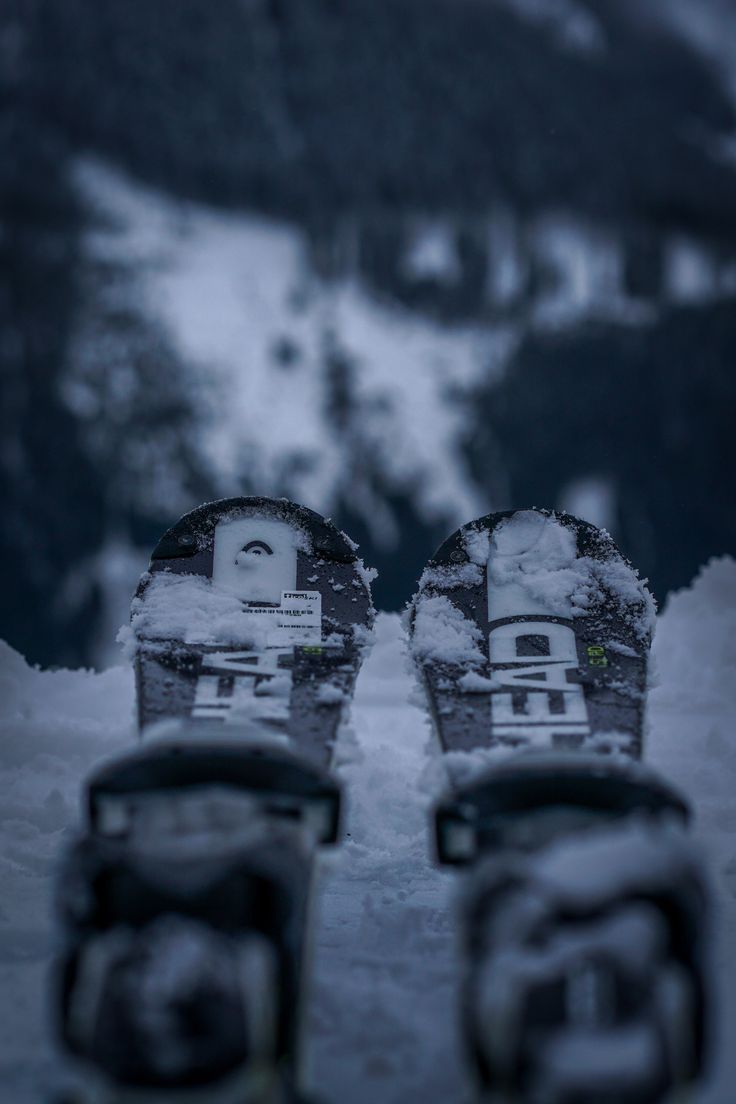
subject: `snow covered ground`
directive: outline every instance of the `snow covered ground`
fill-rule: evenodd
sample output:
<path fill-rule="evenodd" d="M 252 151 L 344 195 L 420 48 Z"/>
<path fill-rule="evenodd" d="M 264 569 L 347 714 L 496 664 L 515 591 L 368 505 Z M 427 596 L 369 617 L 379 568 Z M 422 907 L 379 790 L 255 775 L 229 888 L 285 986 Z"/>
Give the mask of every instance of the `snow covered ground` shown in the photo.
<path fill-rule="evenodd" d="M 351 726 L 344 731 L 339 750 L 340 769 L 349 797 L 346 843 L 322 863 L 312 990 L 312 1036 L 307 1056 L 310 1079 L 329 1104 L 414 1104 L 465 1104 L 471 1098 L 454 1021 L 455 978 L 454 877 L 430 866 L 426 811 L 443 778 L 406 663 L 398 616 L 380 616 L 376 644 L 359 678 Z M 44 1000 L 53 945 L 52 892 L 56 858 L 77 817 L 79 784 L 90 765 L 133 740 L 133 679 L 127 667 L 102 672 L 33 670 L 5 644 L 0 648 L 0 858 L 3 888 L 0 909 L 0 1076 L 4 1100 L 25 1104 L 45 1098 L 56 1068 Z M 736 561 L 725 558 L 711 562 L 689 588 L 672 596 L 660 618 L 655 646 L 656 683 L 651 695 L 649 760 L 692 797 L 696 812 L 695 831 L 710 864 L 716 904 L 713 964 L 719 987 L 720 1055 L 707 1082 L 692 1104 L 732 1104 L 736 1057 L 727 1040 L 736 1023 L 736 632 Z"/>

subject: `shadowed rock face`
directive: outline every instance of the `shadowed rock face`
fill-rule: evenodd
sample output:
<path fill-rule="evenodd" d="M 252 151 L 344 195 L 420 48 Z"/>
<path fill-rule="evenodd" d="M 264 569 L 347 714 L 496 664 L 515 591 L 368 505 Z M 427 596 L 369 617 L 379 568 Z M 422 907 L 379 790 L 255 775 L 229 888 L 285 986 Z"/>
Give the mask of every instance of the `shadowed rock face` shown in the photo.
<path fill-rule="evenodd" d="M 467 404 L 467 435 L 477 483 L 489 507 L 558 501 L 567 482 L 592 473 L 616 486 L 619 540 L 660 590 L 687 582 L 703 557 L 729 547 L 728 514 L 719 508 L 726 466 L 719 411 L 733 336 L 726 321 L 734 284 L 722 276 L 736 254 L 736 166 L 724 154 L 736 117 L 721 70 L 693 45 L 712 48 L 733 24 L 723 0 L 644 6 L 632 0 L 342 0 L 98 0 L 10 0 L 0 15 L 0 154 L 0 199 L 3 223 L 0 305 L 3 441 L 0 453 L 0 504 L 6 524 L 0 568 L 15 581 L 0 598 L 0 630 L 35 660 L 73 663 L 91 660 L 101 596 L 78 565 L 119 532 L 146 547 L 167 520 L 146 484 L 146 466 L 157 463 L 156 483 L 166 486 L 171 469 L 189 504 L 226 493 L 198 457 L 199 402 L 182 357 L 136 305 L 136 261 L 118 258 L 92 268 L 82 258 L 79 238 L 91 216 L 67 183 L 70 165 L 91 152 L 173 197 L 288 218 L 307 236 L 309 278 L 339 282 L 357 274 L 379 299 L 446 326 L 511 327 L 521 343 L 500 388 L 481 385 L 478 405 Z M 381 571 L 375 594 L 381 607 L 401 606 L 429 551 L 456 522 L 423 517 L 415 486 L 390 484 L 380 463 L 350 443 L 361 416 L 350 391 L 353 367 L 337 333 L 325 341 L 325 420 L 337 426 L 346 451 L 346 485 L 338 515 Z M 89 337 L 86 352 L 109 403 L 97 413 L 70 407 L 62 397 L 81 317 Z M 364 519 L 351 513 L 350 466 L 360 466 L 380 508 L 390 512 L 399 543 L 379 548 Z M 428 259 L 426 223 L 439 225 L 450 260 Z M 131 380 L 125 401 L 116 399 L 116 372 Z M 707 365 L 693 372 L 701 340 L 708 343 Z M 297 348 L 278 332 L 284 365 Z M 581 445 L 576 436 L 595 441 L 595 464 Z M 237 490 L 255 491 L 245 470 Z M 90 426 L 104 446 L 89 450 Z"/>

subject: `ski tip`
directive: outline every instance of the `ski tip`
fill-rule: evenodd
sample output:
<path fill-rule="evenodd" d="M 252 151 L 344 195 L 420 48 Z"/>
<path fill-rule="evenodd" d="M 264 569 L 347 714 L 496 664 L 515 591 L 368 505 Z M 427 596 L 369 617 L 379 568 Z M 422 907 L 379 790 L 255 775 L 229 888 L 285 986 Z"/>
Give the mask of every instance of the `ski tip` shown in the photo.
<path fill-rule="evenodd" d="M 258 496 L 242 496 L 213 501 L 201 505 L 186 514 L 165 532 L 154 549 L 151 558 L 152 566 L 159 567 L 172 560 L 211 558 L 216 526 L 222 522 L 252 516 L 264 517 L 285 522 L 304 534 L 305 542 L 315 556 L 340 563 L 352 564 L 358 560 L 356 547 L 334 524 L 309 508 L 288 500 Z M 203 569 L 201 574 L 209 574 L 209 570 Z"/>
<path fill-rule="evenodd" d="M 616 620 L 629 628 L 624 645 L 647 649 L 652 639 L 656 615 L 656 603 L 646 585 L 628 559 L 620 551 L 609 532 L 563 511 L 535 508 L 491 513 L 467 523 L 448 537 L 428 561 L 409 609 L 411 625 L 421 602 L 427 597 L 444 596 L 454 603 L 464 592 L 479 610 L 488 599 L 488 618 L 492 620 L 511 614 L 527 615 L 543 610 L 569 618 L 603 619 L 613 624 Z M 505 591 L 516 594 L 516 600 L 490 601 Z"/>
<path fill-rule="evenodd" d="M 539 507 L 525 507 L 493 512 L 466 523 L 445 539 L 428 562 L 428 567 L 444 567 L 477 561 L 476 545 L 483 543 L 482 535 L 486 533 L 490 535 L 503 528 L 508 531 L 507 523 L 513 520 L 515 529 L 513 555 L 530 551 L 543 540 L 548 522 L 556 523 L 573 532 L 575 537 L 578 557 L 591 556 L 597 559 L 624 558 L 607 530 L 598 527 L 565 511 Z"/>

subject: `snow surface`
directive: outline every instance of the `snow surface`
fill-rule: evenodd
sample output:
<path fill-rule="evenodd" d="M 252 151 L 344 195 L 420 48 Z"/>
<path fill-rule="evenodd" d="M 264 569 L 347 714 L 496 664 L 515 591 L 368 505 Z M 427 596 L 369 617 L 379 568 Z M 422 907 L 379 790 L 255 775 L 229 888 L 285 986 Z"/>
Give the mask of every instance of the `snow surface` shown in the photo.
<path fill-rule="evenodd" d="M 348 793 L 347 837 L 343 847 L 322 859 L 307 1063 L 310 1079 L 329 1104 L 414 1104 L 469 1104 L 473 1094 L 464 1074 L 454 1009 L 458 976 L 453 901 L 457 875 L 433 869 L 428 844 L 427 813 L 433 799 L 445 781 L 424 713 L 416 703 L 398 616 L 381 614 L 377 623 L 377 640 L 358 681 L 351 726 L 343 730 L 338 747 L 338 767 Z M 16 1104 L 36 1104 L 52 1084 L 57 1061 L 51 1045 L 45 1002 L 48 970 L 54 941 L 51 906 L 56 858 L 76 822 L 79 784 L 89 767 L 133 741 L 133 678 L 128 667 L 115 667 L 103 673 L 35 670 L 6 645 L 0 646 L 0 780 L 3 796 L 0 830 L 3 894 L 0 915 L 0 1076 L 4 1097 Z M 649 761 L 693 799 L 696 815 L 694 836 L 710 860 L 716 907 L 713 958 L 720 999 L 721 1053 L 707 1084 L 692 1097 L 692 1104 L 732 1104 L 736 1054 L 727 1040 L 736 1022 L 736 690 L 736 561 L 725 558 L 710 562 L 690 588 L 672 595 L 660 617 L 654 648 L 658 680 L 651 693 Z"/>

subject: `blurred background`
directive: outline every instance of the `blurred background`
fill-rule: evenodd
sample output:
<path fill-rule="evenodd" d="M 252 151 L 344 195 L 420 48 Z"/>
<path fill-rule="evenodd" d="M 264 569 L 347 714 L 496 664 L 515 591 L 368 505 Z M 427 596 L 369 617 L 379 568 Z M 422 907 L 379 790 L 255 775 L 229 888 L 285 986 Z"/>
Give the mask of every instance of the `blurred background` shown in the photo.
<path fill-rule="evenodd" d="M 249 493 L 284 494 L 330 515 L 359 541 L 366 561 L 380 569 L 374 595 L 380 608 L 399 608 L 411 594 L 422 563 L 451 528 L 479 514 L 516 505 L 562 506 L 608 527 L 663 600 L 711 555 L 734 550 L 733 463 L 736 399 L 736 5 L 732 0 L 217 0 L 6 0 L 0 8 L 0 488 L 3 529 L 0 633 L 35 663 L 72 665 L 108 663 L 138 574 L 159 534 L 183 512 L 207 498 Z"/>

